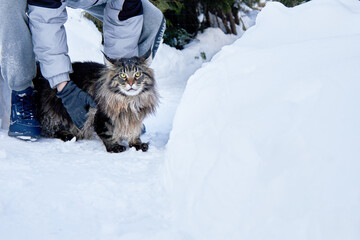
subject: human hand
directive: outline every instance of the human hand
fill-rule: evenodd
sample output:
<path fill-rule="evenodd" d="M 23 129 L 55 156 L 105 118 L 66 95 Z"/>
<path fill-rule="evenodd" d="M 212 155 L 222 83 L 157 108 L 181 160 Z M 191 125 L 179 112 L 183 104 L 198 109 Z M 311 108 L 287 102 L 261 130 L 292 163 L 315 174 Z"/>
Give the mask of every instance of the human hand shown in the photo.
<path fill-rule="evenodd" d="M 71 81 L 66 84 L 64 88 L 56 94 L 58 98 L 61 98 L 63 104 L 75 125 L 80 129 L 82 129 L 87 119 L 87 113 L 90 107 L 97 108 L 96 104 L 90 95 L 78 88 L 75 83 Z"/>

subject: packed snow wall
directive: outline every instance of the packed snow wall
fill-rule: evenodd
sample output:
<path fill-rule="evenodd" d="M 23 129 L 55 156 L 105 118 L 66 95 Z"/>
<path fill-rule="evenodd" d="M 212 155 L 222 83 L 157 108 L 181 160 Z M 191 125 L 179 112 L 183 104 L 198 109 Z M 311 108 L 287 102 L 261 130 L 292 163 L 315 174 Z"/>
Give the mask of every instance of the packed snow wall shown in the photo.
<path fill-rule="evenodd" d="M 258 16 L 256 25 L 245 33 L 243 37 L 232 45 L 225 48 L 190 78 L 176 114 L 167 149 L 165 178 L 168 190 L 172 197 L 174 226 L 189 239 L 203 240 L 274 239 L 360 239 L 360 161 L 360 110 L 359 106 L 360 98 L 360 24 L 360 2 L 356 0 L 314 0 L 294 8 L 287 8 L 276 2 L 270 2 Z"/>

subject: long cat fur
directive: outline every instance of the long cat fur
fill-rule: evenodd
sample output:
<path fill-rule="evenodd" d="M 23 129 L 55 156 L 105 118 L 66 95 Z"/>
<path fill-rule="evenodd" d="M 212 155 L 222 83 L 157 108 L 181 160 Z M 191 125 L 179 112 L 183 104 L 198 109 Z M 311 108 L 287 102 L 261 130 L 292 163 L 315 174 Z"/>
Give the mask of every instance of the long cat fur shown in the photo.
<path fill-rule="evenodd" d="M 142 143 L 140 137 L 143 127 L 143 121 L 146 116 L 154 113 L 159 101 L 159 97 L 156 87 L 153 70 L 147 66 L 146 60 L 143 58 L 134 57 L 127 59 L 125 58 L 114 61 L 108 66 L 91 62 L 77 63 L 73 63 L 73 72 L 69 78 L 80 88 L 91 95 L 97 104 L 97 109 L 90 109 L 87 120 L 82 130 L 79 130 L 72 121 L 60 99 L 56 97 L 56 90 L 50 88 L 48 81 L 39 75 L 34 80 L 34 86 L 37 93 L 35 100 L 38 108 L 39 117 L 42 128 L 42 135 L 46 137 L 59 138 L 65 141 L 69 140 L 75 137 L 78 139 L 88 139 L 92 137 L 94 130 L 103 142 L 108 152 L 121 152 L 127 150 L 124 141 L 128 143 L 129 147 L 134 147 L 138 150 L 147 151 L 148 147 L 148 143 Z M 125 69 L 130 70 L 135 69 L 142 73 L 142 82 L 144 87 L 141 92 L 131 97 L 119 89 L 119 75 Z"/>

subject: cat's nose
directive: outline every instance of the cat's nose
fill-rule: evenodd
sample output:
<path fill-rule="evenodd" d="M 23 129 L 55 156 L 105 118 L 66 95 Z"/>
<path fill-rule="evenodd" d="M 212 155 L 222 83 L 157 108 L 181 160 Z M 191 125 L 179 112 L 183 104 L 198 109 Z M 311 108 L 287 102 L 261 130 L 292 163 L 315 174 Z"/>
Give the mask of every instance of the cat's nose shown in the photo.
<path fill-rule="evenodd" d="M 128 83 L 131 87 L 134 83 L 134 79 L 129 79 L 128 82 Z"/>

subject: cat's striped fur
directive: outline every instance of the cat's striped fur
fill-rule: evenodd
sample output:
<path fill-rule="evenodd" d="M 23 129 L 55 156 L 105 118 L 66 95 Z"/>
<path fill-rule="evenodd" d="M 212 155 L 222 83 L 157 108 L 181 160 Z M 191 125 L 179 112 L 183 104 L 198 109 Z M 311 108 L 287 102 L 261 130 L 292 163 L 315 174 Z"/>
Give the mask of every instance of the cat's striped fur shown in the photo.
<path fill-rule="evenodd" d="M 150 114 L 154 113 L 159 101 L 159 97 L 156 88 L 153 70 L 148 67 L 145 58 L 132 57 L 134 58 L 125 58 L 114 61 L 108 66 L 90 62 L 78 63 L 73 64 L 73 72 L 70 76 L 71 80 L 79 87 L 93 97 L 98 106 L 98 109 L 90 109 L 89 116 L 83 130 L 77 129 L 62 104 L 61 99 L 56 98 L 56 90 L 51 89 L 47 81 L 40 76 L 34 80 L 34 84 L 37 95 L 36 99 L 43 136 L 50 137 L 60 138 L 65 141 L 72 139 L 75 135 L 76 139 L 91 138 L 93 134 L 94 130 L 103 142 L 108 152 L 121 152 L 127 150 L 124 141 L 131 147 L 145 151 L 148 149 L 148 143 L 142 143 L 140 137 L 143 127 L 143 119 Z"/>

